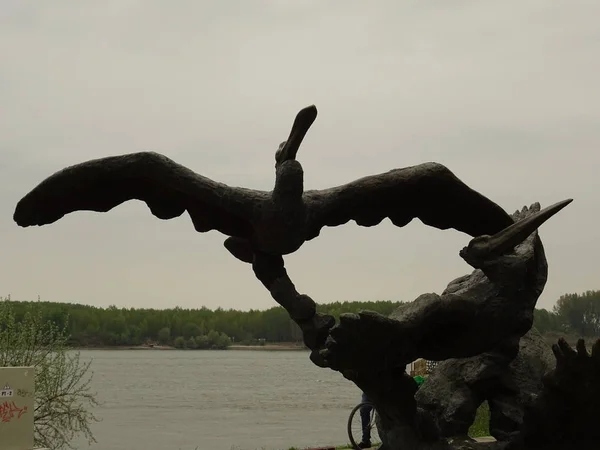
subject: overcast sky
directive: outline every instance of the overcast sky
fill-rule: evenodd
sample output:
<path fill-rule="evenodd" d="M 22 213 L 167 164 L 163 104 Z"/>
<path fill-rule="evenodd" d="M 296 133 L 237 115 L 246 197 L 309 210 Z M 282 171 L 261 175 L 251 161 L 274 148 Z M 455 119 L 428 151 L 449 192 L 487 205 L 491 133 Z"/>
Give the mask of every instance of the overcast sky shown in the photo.
<path fill-rule="evenodd" d="M 320 113 L 297 155 L 304 167 L 307 190 L 342 184 L 363 176 L 428 161 L 442 162 L 469 185 L 511 211 L 539 200 L 545 206 L 571 196 L 576 201 L 540 228 L 550 267 L 549 280 L 537 306 L 549 308 L 562 293 L 600 289 L 600 154 L 600 2 L 596 0 L 415 1 L 267 0 L 206 1 L 122 0 L 89 2 L 4 0 L 0 17 L 0 249 L 0 295 L 102 306 L 266 308 L 275 304 L 248 266 L 233 258 L 222 246 L 225 237 L 217 232 L 196 234 L 187 215 L 166 222 L 154 218 L 143 203 L 129 202 L 106 214 L 76 212 L 50 226 L 21 229 L 11 219 L 17 201 L 45 177 L 66 166 L 94 158 L 146 150 L 162 153 L 203 175 L 231 185 L 270 190 L 274 181 L 274 153 L 300 108 L 315 103 Z M 361 228 L 353 224 L 327 229 L 285 261 L 297 288 L 320 302 L 352 300 L 411 300 L 425 292 L 441 292 L 449 281 L 471 270 L 457 253 L 470 239 L 462 233 L 428 228 L 417 221 L 398 229 L 386 221 L 375 228 Z"/>

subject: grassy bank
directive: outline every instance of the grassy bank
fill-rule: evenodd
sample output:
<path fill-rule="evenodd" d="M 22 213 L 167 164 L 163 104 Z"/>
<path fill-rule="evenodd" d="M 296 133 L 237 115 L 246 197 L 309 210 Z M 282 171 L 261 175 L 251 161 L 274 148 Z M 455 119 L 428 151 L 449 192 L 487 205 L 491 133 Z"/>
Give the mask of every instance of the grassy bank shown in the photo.
<path fill-rule="evenodd" d="M 469 436 L 473 438 L 489 436 L 489 423 L 490 413 L 488 404 L 485 401 L 479 408 L 477 412 L 475 420 L 469 430 Z"/>

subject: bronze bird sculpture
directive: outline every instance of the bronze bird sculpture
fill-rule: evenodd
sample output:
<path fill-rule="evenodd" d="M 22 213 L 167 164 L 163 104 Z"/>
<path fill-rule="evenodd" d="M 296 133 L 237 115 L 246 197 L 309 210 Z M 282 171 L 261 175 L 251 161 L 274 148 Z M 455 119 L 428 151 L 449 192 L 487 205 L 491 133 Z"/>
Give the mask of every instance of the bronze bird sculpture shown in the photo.
<path fill-rule="evenodd" d="M 15 222 L 22 227 L 51 224 L 73 211 L 89 211 L 106 212 L 127 201 L 137 199 L 145 202 L 154 216 L 163 219 L 173 219 L 187 211 L 197 232 L 216 230 L 230 237 L 225 242 L 226 248 L 240 260 L 250 263 L 256 251 L 278 256 L 293 253 L 306 241 L 316 238 L 324 226 L 338 226 L 353 220 L 360 226 L 375 226 L 387 217 L 398 227 L 403 227 L 416 217 L 428 225 L 441 229 L 453 228 L 471 236 L 492 235 L 512 224 L 510 216 L 496 204 L 467 186 L 445 167 L 436 163 L 427 163 L 362 178 L 347 184 L 329 189 L 304 191 L 302 165 L 295 159 L 300 145 L 317 116 L 317 108 L 313 105 L 303 109 L 297 114 L 287 141 L 281 144 L 275 155 L 276 163 L 275 185 L 271 192 L 229 186 L 204 177 L 158 153 L 144 152 L 96 159 L 66 168 L 48 177 L 18 202 L 14 215 Z"/>

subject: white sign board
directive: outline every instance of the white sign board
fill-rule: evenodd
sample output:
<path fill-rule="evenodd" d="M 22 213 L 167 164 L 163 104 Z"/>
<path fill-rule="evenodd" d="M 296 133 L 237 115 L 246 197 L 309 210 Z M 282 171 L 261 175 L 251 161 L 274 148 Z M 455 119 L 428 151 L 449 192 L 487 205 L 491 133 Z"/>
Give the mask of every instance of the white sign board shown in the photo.
<path fill-rule="evenodd" d="M 33 450 L 33 445 L 34 393 L 35 371 L 34 367 L 0 367 L 0 450 Z"/>

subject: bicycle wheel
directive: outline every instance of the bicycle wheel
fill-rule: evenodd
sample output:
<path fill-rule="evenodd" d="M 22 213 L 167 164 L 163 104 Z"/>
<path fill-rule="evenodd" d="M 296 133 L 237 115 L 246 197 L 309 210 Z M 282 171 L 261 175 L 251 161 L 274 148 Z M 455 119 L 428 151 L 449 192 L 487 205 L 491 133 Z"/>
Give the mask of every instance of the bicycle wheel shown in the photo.
<path fill-rule="evenodd" d="M 370 440 L 372 447 L 376 447 L 380 444 L 380 440 L 375 420 L 376 412 L 372 403 L 368 402 L 361 402 L 353 408 L 350 414 L 347 427 L 350 443 L 355 450 L 360 450 L 358 444 L 362 441 L 363 433 L 362 421 L 360 411 L 364 408 L 368 410 L 368 426 L 370 433 Z"/>

